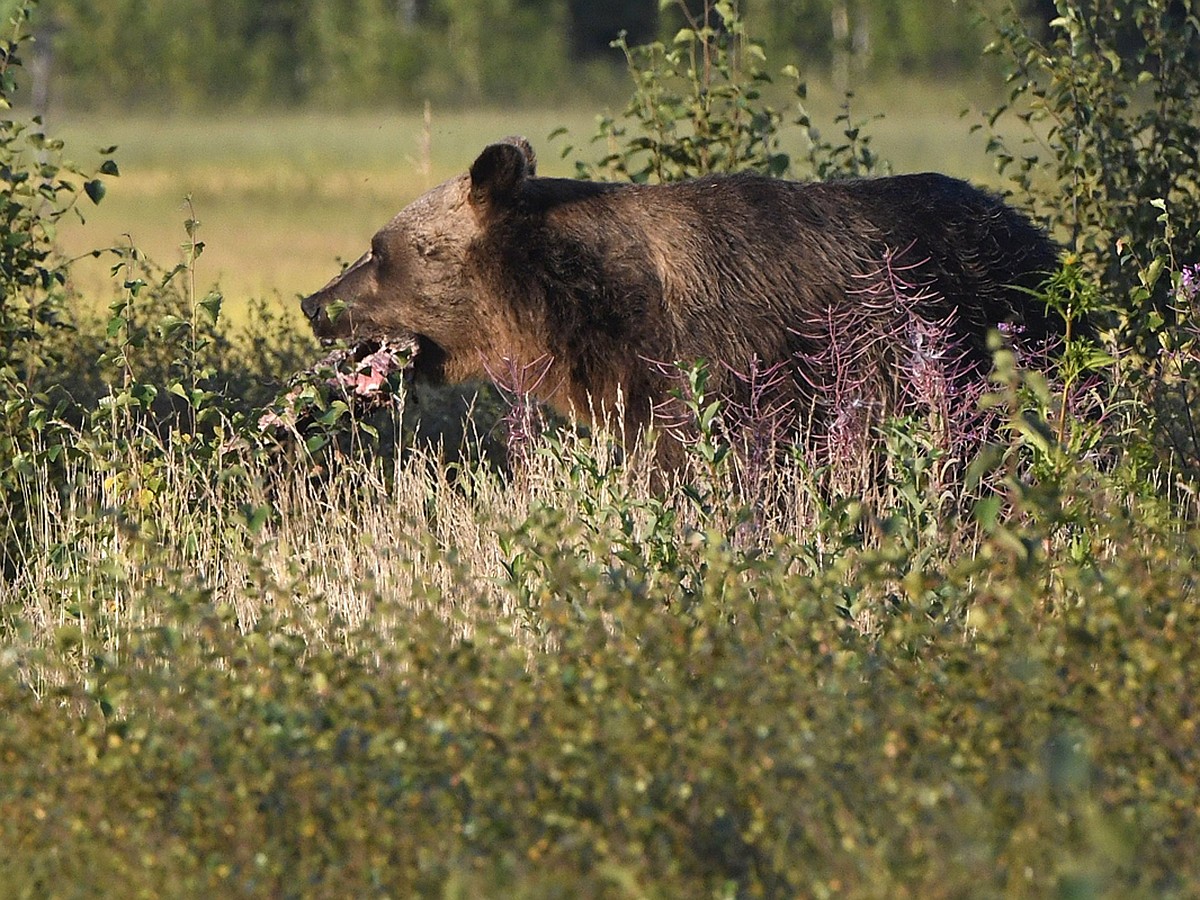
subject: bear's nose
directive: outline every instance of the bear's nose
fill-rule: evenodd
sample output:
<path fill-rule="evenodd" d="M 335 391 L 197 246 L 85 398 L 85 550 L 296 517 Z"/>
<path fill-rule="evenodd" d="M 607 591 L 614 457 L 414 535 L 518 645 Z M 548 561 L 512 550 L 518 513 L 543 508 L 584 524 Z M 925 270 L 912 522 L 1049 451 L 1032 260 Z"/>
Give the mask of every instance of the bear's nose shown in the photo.
<path fill-rule="evenodd" d="M 321 306 L 316 295 L 311 295 L 301 300 L 301 306 L 303 314 L 311 321 L 315 321 L 320 313 Z"/>

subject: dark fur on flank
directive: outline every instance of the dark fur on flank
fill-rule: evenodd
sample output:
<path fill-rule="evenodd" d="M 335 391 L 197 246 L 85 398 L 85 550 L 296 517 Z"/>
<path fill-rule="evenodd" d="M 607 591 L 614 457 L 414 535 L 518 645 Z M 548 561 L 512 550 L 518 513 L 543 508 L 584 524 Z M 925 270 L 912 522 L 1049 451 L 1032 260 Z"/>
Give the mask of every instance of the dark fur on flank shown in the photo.
<path fill-rule="evenodd" d="M 410 204 L 373 238 L 371 251 L 301 304 L 319 338 L 417 338 L 417 375 L 460 382 L 550 359 L 538 395 L 560 411 L 588 418 L 597 410 L 613 410 L 620 394 L 630 429 L 643 428 L 671 385 L 662 363 L 708 361 L 717 389 L 738 390 L 730 371 L 784 364 L 799 411 L 820 408 L 821 374 L 809 370 L 828 354 L 833 319 L 880 331 L 854 361 L 864 386 L 893 383 L 903 369 L 904 340 L 881 322 L 868 293 L 884 259 L 902 253 L 923 288 L 910 311 L 928 321 L 949 321 L 957 346 L 969 361 L 986 361 L 986 332 L 1003 323 L 1015 324 L 1033 341 L 1062 332 L 1062 323 L 1021 288 L 1036 288 L 1057 265 L 1057 248 L 1037 227 L 998 198 L 939 173 L 807 184 L 746 175 L 708 177 L 669 186 L 614 185 L 536 176 L 534 154 L 525 139 L 512 138 L 485 148 L 468 173 L 442 184 Z M 332 322 L 326 311 L 335 299 L 347 306 Z M 886 412 L 888 398 L 869 398 Z"/>

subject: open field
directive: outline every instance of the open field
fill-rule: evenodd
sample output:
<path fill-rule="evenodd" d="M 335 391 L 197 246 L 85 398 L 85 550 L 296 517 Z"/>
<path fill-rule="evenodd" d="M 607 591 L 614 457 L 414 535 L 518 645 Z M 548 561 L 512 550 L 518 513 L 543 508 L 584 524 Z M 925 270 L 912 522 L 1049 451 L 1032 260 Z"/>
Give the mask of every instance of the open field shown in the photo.
<path fill-rule="evenodd" d="M 59 129 L 73 148 L 119 145 L 116 157 L 123 172 L 99 207 L 86 211 L 87 224 L 64 229 L 63 241 L 70 254 L 83 254 L 96 247 L 133 243 L 165 265 L 178 261 L 187 213 L 183 200 L 190 195 L 206 248 L 197 273 L 203 283 L 219 282 L 234 317 L 246 298 L 277 295 L 289 304 L 297 294 L 313 290 L 338 271 L 338 259 L 352 259 L 361 253 L 369 236 L 410 198 L 468 165 L 475 150 L 491 136 L 522 130 L 542 137 L 568 116 L 558 113 L 531 112 L 517 117 L 487 112 L 436 119 L 432 132 L 429 170 L 421 160 L 422 124 L 420 113 L 389 113 L 376 116 L 296 113 L 214 118 L 82 117 L 63 120 Z M 104 290 L 109 262 L 84 263 L 77 275 L 86 294 Z"/>
<path fill-rule="evenodd" d="M 986 288 L 951 297 L 946 319 L 924 315 L 931 287 L 889 251 L 865 289 L 831 294 L 787 320 L 755 308 L 755 254 L 718 258 L 734 311 L 682 303 L 697 328 L 794 330 L 796 404 L 776 402 L 775 375 L 750 359 L 743 403 L 691 372 L 676 393 L 684 461 L 668 470 L 617 421 L 581 430 L 542 418 L 523 391 L 527 365 L 465 412 L 431 391 L 407 392 L 402 373 L 312 369 L 313 341 L 269 317 L 223 331 L 169 286 L 133 291 L 108 322 L 74 321 L 60 308 L 45 182 L 55 163 L 0 141 L 0 396 L 0 897 L 930 898 L 1200 897 L 1200 720 L 1200 491 L 1200 187 L 1180 162 L 1194 146 L 1195 73 L 1148 125 L 1091 114 L 1127 96 L 1089 77 L 1115 73 L 1108 54 L 1039 61 L 1100 150 L 1058 139 L 1045 149 L 1062 169 L 1031 200 L 1080 240 L 1044 294 L 1072 325 L 1060 351 L 1012 328 L 986 381 L 964 370 L 953 317 L 978 318 L 998 301 Z M 548 174 L 571 171 L 544 135 L 561 124 L 586 137 L 591 110 L 434 114 L 426 151 L 420 115 L 283 113 L 209 118 L 54 117 L 82 165 L 91 146 L 122 145 L 107 201 L 64 236 L 73 253 L 127 239 L 170 266 L 192 211 L 202 221 L 198 284 L 221 284 L 234 322 L 256 294 L 292 310 L 407 199 L 467 165 L 486 141 L 519 131 L 534 139 Z M 934 169 L 995 184 L 959 89 L 900 83 L 862 98 L 852 119 L 882 108 L 872 147 L 899 171 Z M 520 303 L 512 320 L 564 338 L 607 330 L 624 282 L 589 284 L 586 248 L 560 269 L 579 316 L 547 317 Z M 939 260 L 977 268 L 1007 241 L 975 238 Z M 86 301 L 99 309 L 112 286 L 91 262 L 74 273 Z M 566 341 L 591 378 L 626 356 L 584 352 Z M 1166 135 L 1131 161 L 1123 149 L 1129 134 Z M 839 236 L 849 250 L 875 227 L 861 219 Z M 830 124 L 837 103 L 816 95 L 814 121 Z M 1086 315 L 1119 320 L 1093 340 Z M 932 213 L 912 200 L 918 239 Z M 661 328 L 663 308 L 648 306 L 644 322 Z"/>
<path fill-rule="evenodd" d="M 184 237 L 185 197 L 191 197 L 206 247 L 197 272 L 202 286 L 219 283 L 227 298 L 226 310 L 235 321 L 250 297 L 277 297 L 284 305 L 321 285 L 338 270 L 338 260 L 358 257 L 371 234 L 409 200 L 437 182 L 465 170 L 483 145 L 506 134 L 523 133 L 536 145 L 543 174 L 571 175 L 574 160 L 560 156 L 570 142 L 586 151 L 598 110 L 580 108 L 433 112 L 427 160 L 422 148 L 424 128 L 420 111 L 383 111 L 377 114 L 289 112 L 249 115 L 171 117 L 62 114 L 49 123 L 81 163 L 89 164 L 88 150 L 116 144 L 121 177 L 110 182 L 108 195 L 99 207 L 85 210 L 87 224 L 66 226 L 62 241 L 71 254 L 83 254 L 95 248 L 132 243 L 166 266 L 177 262 Z M 887 116 L 869 126 L 876 148 L 899 171 L 938 170 L 983 182 L 994 177 L 980 137 L 967 134 L 972 117 L 960 118 L 959 111 L 972 103 L 965 88 L 914 83 L 867 91 L 856 102 L 855 118 L 880 109 Z M 75 274 L 86 296 L 108 297 L 110 260 L 82 262 Z M 830 130 L 837 102 L 830 93 L 814 92 L 812 106 Z M 796 128 L 788 134 L 790 150 L 800 150 L 802 137 Z M 569 129 L 570 139 L 547 140 L 559 125 Z"/>

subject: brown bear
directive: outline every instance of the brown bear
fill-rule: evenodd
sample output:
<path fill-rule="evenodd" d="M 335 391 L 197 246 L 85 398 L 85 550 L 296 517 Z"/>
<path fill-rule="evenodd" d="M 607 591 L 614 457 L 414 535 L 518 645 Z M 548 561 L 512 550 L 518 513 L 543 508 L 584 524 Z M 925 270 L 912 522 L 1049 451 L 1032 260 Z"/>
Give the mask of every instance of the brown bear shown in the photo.
<path fill-rule="evenodd" d="M 932 330 L 948 333 L 951 341 L 936 352 L 984 365 L 988 329 L 1011 324 L 1036 340 L 1062 331 L 1062 323 L 1031 293 L 1056 266 L 1057 249 L 1042 231 L 999 199 L 951 177 L 931 173 L 804 184 L 752 175 L 710 176 L 670 185 L 614 184 L 535 176 L 535 154 L 524 138 L 511 138 L 485 147 L 468 172 L 420 196 L 374 236 L 369 251 L 301 305 L 319 338 L 326 339 L 416 341 L 415 375 L 441 381 L 497 378 L 497 373 L 538 370 L 536 396 L 561 412 L 587 419 L 619 407 L 633 434 L 649 423 L 674 383 L 670 364 L 706 361 L 712 387 L 734 395 L 747 390 L 747 372 L 756 367 L 783 374 L 798 425 L 816 426 L 831 414 L 829 392 L 883 414 L 896 407 L 898 391 Z"/>

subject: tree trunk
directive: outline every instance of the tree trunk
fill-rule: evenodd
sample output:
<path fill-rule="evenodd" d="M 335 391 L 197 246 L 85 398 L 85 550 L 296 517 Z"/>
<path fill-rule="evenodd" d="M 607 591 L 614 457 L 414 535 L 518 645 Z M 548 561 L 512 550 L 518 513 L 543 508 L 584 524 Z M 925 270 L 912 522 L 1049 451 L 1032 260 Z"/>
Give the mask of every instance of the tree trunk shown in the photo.
<path fill-rule="evenodd" d="M 843 95 L 849 88 L 850 30 L 849 5 L 847 0 L 834 0 L 832 11 L 833 60 L 832 79 L 835 90 Z"/>
<path fill-rule="evenodd" d="M 51 17 L 44 17 L 36 26 L 33 33 L 34 38 L 28 64 L 31 86 L 31 103 L 34 114 L 44 121 L 49 111 L 51 92 L 51 80 L 53 72 L 55 38 L 61 26 Z"/>

